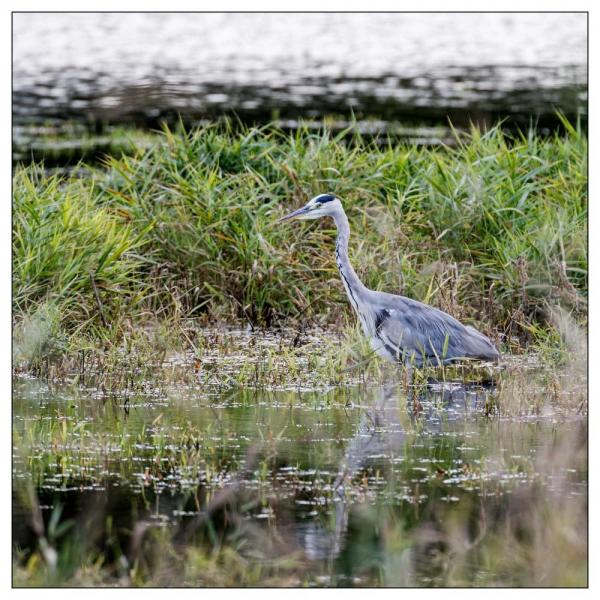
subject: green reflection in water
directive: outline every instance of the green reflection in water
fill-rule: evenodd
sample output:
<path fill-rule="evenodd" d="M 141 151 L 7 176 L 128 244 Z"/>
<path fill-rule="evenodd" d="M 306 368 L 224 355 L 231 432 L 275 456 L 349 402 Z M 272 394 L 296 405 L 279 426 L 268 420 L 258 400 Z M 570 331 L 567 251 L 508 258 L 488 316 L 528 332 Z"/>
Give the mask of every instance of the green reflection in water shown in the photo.
<path fill-rule="evenodd" d="M 482 416 L 491 390 L 446 384 L 409 398 L 399 386 L 341 388 L 320 392 L 274 392 L 239 390 L 216 394 L 207 389 L 178 387 L 166 391 L 105 397 L 92 390 L 19 379 L 14 385 L 14 545 L 23 564 L 37 546 L 33 515 L 38 504 L 48 538 L 53 520 L 76 525 L 50 541 L 59 551 L 69 543 L 87 554 L 102 554 L 105 561 L 128 565 L 123 572 L 143 572 L 146 584 L 218 585 L 202 576 L 198 551 L 229 548 L 244 560 L 243 576 L 222 582 L 226 585 L 253 583 L 248 574 L 260 562 L 256 583 L 267 585 L 586 585 L 587 424 L 584 418 L 556 418 L 555 414 L 517 419 Z M 158 549 L 161 544 L 186 555 L 185 568 Z M 151 579 L 157 560 L 166 579 Z M 61 577 L 72 577 L 76 568 L 65 566 Z"/>

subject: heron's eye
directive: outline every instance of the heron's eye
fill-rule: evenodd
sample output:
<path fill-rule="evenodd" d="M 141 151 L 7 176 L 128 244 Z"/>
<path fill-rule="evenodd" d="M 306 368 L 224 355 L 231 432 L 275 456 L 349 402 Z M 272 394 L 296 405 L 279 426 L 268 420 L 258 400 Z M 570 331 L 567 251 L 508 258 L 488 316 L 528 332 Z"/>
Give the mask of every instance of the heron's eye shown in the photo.
<path fill-rule="evenodd" d="M 335 200 L 335 196 L 331 194 L 322 194 L 315 199 L 315 202 L 321 204 Z"/>

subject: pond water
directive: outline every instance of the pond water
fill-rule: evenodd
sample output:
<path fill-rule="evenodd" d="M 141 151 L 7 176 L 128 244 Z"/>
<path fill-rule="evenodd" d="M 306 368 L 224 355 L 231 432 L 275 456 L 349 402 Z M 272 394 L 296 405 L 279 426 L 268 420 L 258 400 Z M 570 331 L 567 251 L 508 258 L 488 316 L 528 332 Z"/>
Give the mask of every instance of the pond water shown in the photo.
<path fill-rule="evenodd" d="M 542 124 L 556 123 L 555 108 L 560 108 L 571 118 L 587 110 L 587 17 L 585 13 L 516 13 L 260 14 L 238 13 L 228 14 L 16 13 L 13 17 L 13 97 L 14 125 L 20 126 L 76 119 L 90 124 L 115 123 L 154 125 L 161 119 L 173 120 L 177 112 L 189 121 L 233 113 L 245 120 L 263 122 L 277 116 L 287 120 L 328 115 L 423 123 L 446 123 L 449 115 L 459 127 L 471 121 L 488 122 L 507 116 L 526 126 L 533 115 Z"/>
<path fill-rule="evenodd" d="M 550 394 L 542 410 L 511 417 L 502 416 L 494 407 L 495 387 L 456 383 L 432 384 L 418 392 L 408 392 L 398 383 L 321 388 L 259 389 L 190 384 L 143 386 L 116 394 L 88 385 L 56 384 L 20 376 L 14 383 L 13 539 L 16 551 L 25 561 L 42 532 L 58 550 L 67 546 L 78 555 L 96 551 L 125 574 L 142 555 L 163 565 L 152 570 L 165 573 L 177 569 L 164 564 L 167 552 L 148 551 L 153 531 L 161 531 L 183 561 L 186 549 L 233 549 L 249 571 L 254 561 L 276 573 L 275 579 L 260 579 L 266 585 L 399 586 L 460 585 L 586 585 L 587 570 L 587 419 L 553 407 Z M 195 585 L 212 584 L 187 572 L 184 578 L 158 580 L 160 584 Z M 57 523 L 69 523 L 61 533 Z"/>

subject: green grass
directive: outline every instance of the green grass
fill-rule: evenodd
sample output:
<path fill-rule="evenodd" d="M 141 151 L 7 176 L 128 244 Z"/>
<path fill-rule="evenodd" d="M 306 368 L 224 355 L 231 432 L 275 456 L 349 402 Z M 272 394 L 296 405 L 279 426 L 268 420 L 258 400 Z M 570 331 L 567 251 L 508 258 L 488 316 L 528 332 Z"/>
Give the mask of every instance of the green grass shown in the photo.
<path fill-rule="evenodd" d="M 154 323 L 179 323 L 183 318 L 224 319 L 240 318 L 262 326 L 307 318 L 312 323 L 346 324 L 351 316 L 335 266 L 332 222 L 273 227 L 273 220 L 317 194 L 329 190 L 342 198 L 352 226 L 351 254 L 359 276 L 372 288 L 408 295 L 442 308 L 504 342 L 504 349 L 547 333 L 553 326 L 548 314 L 556 304 L 570 312 L 577 323 L 585 323 L 587 307 L 587 139 L 580 129 L 565 122 L 566 134 L 543 137 L 533 131 L 512 138 L 499 127 L 460 136 L 455 148 L 392 144 L 382 147 L 347 133 L 336 136 L 303 128 L 290 135 L 270 126 L 238 130 L 223 122 L 191 131 L 164 131 L 149 149 L 146 141 L 130 155 L 108 158 L 100 168 L 82 164 L 70 174 L 53 174 L 35 164 L 14 169 L 13 246 L 13 300 L 17 357 L 45 356 L 64 347 L 120 343 Z"/>

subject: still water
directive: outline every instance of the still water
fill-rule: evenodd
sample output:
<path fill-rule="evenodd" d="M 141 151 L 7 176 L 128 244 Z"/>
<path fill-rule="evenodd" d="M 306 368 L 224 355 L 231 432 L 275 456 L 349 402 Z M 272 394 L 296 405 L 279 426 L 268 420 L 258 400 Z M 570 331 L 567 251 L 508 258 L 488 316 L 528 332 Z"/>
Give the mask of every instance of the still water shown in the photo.
<path fill-rule="evenodd" d="M 131 565 L 143 545 L 140 539 L 157 529 L 166 532 L 182 558 L 185 548 L 232 547 L 249 564 L 286 565 L 290 572 L 266 585 L 407 586 L 452 585 L 586 585 L 587 423 L 582 416 L 563 414 L 549 403 L 541 412 L 507 418 L 491 409 L 495 388 L 444 383 L 412 395 L 397 383 L 316 389 L 261 390 L 189 385 L 147 387 L 113 395 L 92 386 L 59 385 L 22 377 L 14 383 L 13 544 L 23 561 L 37 544 L 32 514 L 40 513 L 48 531 L 50 521 L 71 523 L 72 527 L 52 541 L 57 546 L 75 543 L 79 553 L 102 552 L 108 562 Z M 202 585 L 202 581 L 189 577 L 161 584 Z"/>
<path fill-rule="evenodd" d="M 188 120 L 211 118 L 231 111 L 244 119 L 263 122 L 276 116 L 286 119 L 331 115 L 446 124 L 448 114 L 459 126 L 471 119 L 484 122 L 508 115 L 527 124 L 533 114 L 542 122 L 555 120 L 554 109 L 561 108 L 570 118 L 587 108 L 587 16 L 583 13 L 546 14 L 542 13 L 429 14 L 425 13 L 359 14 L 159 14 L 44 14 L 18 13 L 13 16 L 13 105 L 15 126 L 72 119 L 93 123 L 152 124 L 163 118 L 172 119 L 178 113 Z"/>

